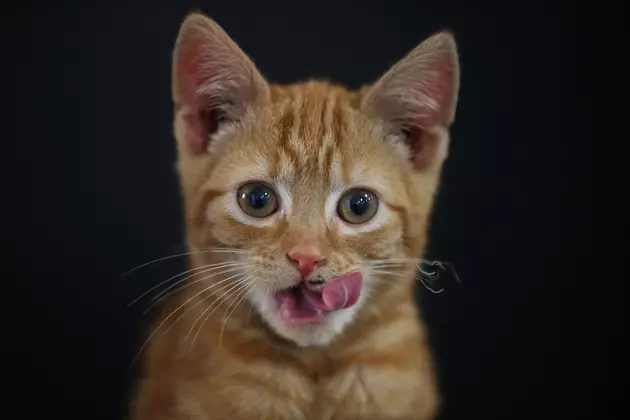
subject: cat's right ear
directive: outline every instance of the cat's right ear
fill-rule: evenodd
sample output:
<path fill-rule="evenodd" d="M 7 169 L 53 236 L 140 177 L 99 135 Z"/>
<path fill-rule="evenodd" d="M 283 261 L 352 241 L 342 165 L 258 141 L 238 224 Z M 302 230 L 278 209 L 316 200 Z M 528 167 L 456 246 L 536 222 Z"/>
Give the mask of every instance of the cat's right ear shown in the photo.
<path fill-rule="evenodd" d="M 269 99 L 269 88 L 267 83 L 249 58 L 219 25 L 207 17 L 199 13 L 192 13 L 185 19 L 180 28 L 173 54 L 172 73 L 172 93 L 176 111 L 175 132 L 178 142 L 183 142 L 184 149 L 194 154 L 204 153 L 213 136 L 223 125 L 235 122 L 244 116 L 247 110 Z"/>
<path fill-rule="evenodd" d="M 373 86 L 363 93 L 361 105 L 363 111 L 383 122 L 389 131 L 403 135 L 409 148 L 411 160 L 418 170 L 437 167 L 446 157 L 448 146 L 448 129 L 454 121 L 459 89 L 459 61 L 455 39 L 450 32 L 440 32 L 428 38 L 388 70 Z"/>

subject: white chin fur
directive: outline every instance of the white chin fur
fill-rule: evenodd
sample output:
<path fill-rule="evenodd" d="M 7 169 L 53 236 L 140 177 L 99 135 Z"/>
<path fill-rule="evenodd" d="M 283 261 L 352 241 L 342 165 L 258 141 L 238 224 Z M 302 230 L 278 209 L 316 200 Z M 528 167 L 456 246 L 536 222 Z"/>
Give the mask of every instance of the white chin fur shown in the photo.
<path fill-rule="evenodd" d="M 325 321 L 315 324 L 287 324 L 280 319 L 277 302 L 273 296 L 257 288 L 250 296 L 250 301 L 257 309 L 266 323 L 280 336 L 302 347 L 317 346 L 326 346 L 353 321 L 363 301 L 364 295 L 363 292 L 356 304 L 349 308 L 329 313 L 326 316 Z"/>

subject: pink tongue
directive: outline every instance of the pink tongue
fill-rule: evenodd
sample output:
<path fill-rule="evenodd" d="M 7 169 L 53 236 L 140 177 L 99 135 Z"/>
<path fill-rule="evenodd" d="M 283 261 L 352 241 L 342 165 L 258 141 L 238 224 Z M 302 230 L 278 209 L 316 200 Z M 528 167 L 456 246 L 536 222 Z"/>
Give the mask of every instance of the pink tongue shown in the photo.
<path fill-rule="evenodd" d="M 362 284 L 362 277 L 360 273 L 355 272 L 331 280 L 323 286 L 321 293 L 311 291 L 303 283 L 298 290 L 284 290 L 275 294 L 279 306 L 280 316 L 284 322 L 292 324 L 301 324 L 315 322 L 319 319 L 322 312 L 328 312 L 339 309 L 346 308 L 353 306 L 359 300 Z"/>
<path fill-rule="evenodd" d="M 351 307 L 359 300 L 362 284 L 362 275 L 358 272 L 354 272 L 331 280 L 323 286 L 321 298 L 328 310 L 333 310 Z"/>

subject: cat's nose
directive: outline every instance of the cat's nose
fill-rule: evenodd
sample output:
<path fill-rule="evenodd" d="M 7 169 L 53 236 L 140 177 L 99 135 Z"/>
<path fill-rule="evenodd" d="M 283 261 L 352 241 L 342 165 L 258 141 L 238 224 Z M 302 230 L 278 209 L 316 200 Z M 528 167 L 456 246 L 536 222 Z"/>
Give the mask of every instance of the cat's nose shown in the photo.
<path fill-rule="evenodd" d="M 301 275 L 302 279 L 306 279 L 316 268 L 325 264 L 326 260 L 321 251 L 317 246 L 311 245 L 300 245 L 293 248 L 287 253 L 287 257 L 296 265 Z"/>

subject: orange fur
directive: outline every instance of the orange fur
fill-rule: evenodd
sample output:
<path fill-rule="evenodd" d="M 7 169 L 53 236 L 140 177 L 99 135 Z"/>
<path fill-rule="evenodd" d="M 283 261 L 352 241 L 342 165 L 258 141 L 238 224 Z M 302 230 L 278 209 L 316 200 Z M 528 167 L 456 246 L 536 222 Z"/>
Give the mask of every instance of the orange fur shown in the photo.
<path fill-rule="evenodd" d="M 437 386 L 424 328 L 415 305 L 413 290 L 416 266 L 425 250 L 427 225 L 448 143 L 448 128 L 453 119 L 459 81 L 455 44 L 450 34 L 436 34 L 395 65 L 380 81 L 355 93 L 329 83 L 313 81 L 287 86 L 268 85 L 252 63 L 214 21 L 194 13 L 183 23 L 174 55 L 175 134 L 179 153 L 178 165 L 185 208 L 187 238 L 192 269 L 215 263 L 249 264 L 243 273 L 227 268 L 223 274 L 194 272 L 184 289 L 166 299 L 158 333 L 149 338 L 144 373 L 132 411 L 136 420 L 223 419 L 233 418 L 300 419 L 433 419 L 439 406 Z M 288 286 L 295 274 L 284 256 L 292 246 L 304 243 L 317 247 L 327 257 L 326 276 L 340 275 L 353 270 L 364 270 L 365 292 L 359 306 L 321 327 L 281 325 L 246 292 L 263 286 L 275 291 Z M 261 178 L 277 181 L 290 195 L 290 208 L 267 221 L 246 223 L 236 217 L 230 200 L 237 185 Z M 324 208 L 332 188 L 356 185 L 367 186 L 378 195 L 383 212 L 378 226 L 360 231 L 344 225 Z M 231 121 L 220 126 L 207 143 L 198 110 L 221 105 Z M 364 269 L 367 261 L 393 259 L 400 262 L 379 270 Z M 249 278 L 246 289 L 225 279 L 234 275 Z M 211 248 L 234 248 L 234 252 L 201 252 Z M 407 146 L 399 129 L 410 128 Z"/>

